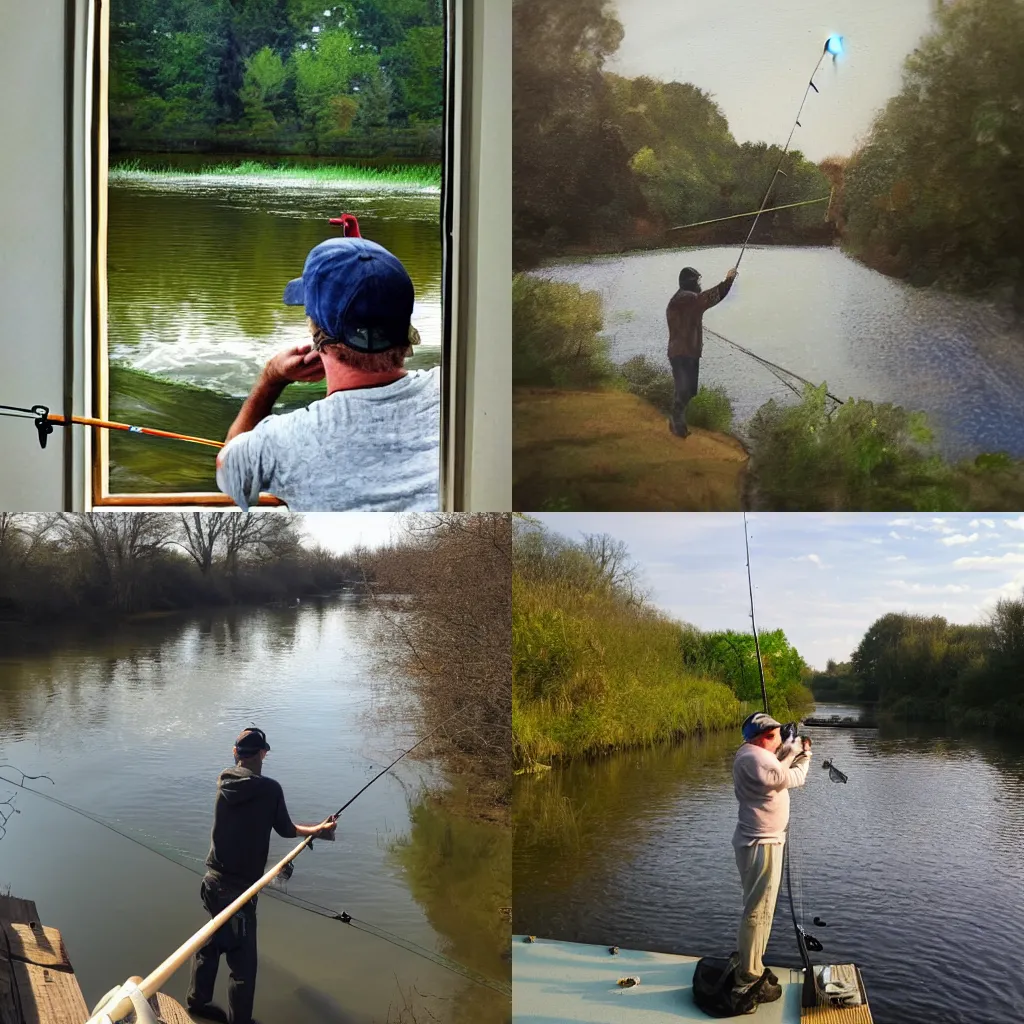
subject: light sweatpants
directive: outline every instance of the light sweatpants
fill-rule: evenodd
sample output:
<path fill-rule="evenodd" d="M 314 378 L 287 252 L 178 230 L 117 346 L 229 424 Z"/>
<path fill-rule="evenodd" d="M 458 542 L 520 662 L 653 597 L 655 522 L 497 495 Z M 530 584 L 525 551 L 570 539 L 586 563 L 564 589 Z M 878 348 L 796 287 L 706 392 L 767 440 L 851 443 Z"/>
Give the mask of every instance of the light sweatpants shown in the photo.
<path fill-rule="evenodd" d="M 736 971 L 736 985 L 743 988 L 757 981 L 764 972 L 763 958 L 769 939 L 782 874 L 784 851 L 784 844 L 765 844 L 734 848 L 743 889 L 744 907 L 738 934 L 738 949 L 739 961 Z"/>

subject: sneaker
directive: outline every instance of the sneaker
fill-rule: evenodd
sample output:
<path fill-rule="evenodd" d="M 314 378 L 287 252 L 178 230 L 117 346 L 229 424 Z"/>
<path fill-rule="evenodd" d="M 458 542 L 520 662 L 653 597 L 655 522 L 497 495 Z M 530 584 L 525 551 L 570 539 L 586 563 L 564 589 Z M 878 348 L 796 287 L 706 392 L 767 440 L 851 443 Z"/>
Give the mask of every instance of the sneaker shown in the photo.
<path fill-rule="evenodd" d="M 778 978 L 770 969 L 766 968 L 762 976 L 767 979 L 767 981 L 776 986 L 779 982 Z"/>
<path fill-rule="evenodd" d="M 764 1003 L 773 1002 L 781 998 L 782 994 L 782 989 L 780 985 L 765 977 L 756 996 L 757 1003 Z"/>

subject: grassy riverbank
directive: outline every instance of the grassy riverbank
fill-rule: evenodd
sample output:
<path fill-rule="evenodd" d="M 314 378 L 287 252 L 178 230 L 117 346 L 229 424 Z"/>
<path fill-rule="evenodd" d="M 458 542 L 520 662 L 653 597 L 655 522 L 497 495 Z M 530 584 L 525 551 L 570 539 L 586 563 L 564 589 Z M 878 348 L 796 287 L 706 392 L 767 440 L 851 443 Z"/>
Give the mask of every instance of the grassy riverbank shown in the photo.
<path fill-rule="evenodd" d="M 529 771 L 536 765 L 735 727 L 756 706 L 734 677 L 736 653 L 721 648 L 716 634 L 704 634 L 653 609 L 642 596 L 637 572 L 629 567 L 628 554 L 610 538 L 592 538 L 581 544 L 564 540 L 529 521 L 521 521 L 516 533 L 512 590 L 512 726 L 515 769 Z M 802 661 L 781 637 L 773 637 L 776 656 L 765 663 L 771 711 L 784 716 L 808 706 L 809 694 L 800 682 Z"/>
<path fill-rule="evenodd" d="M 250 160 L 217 163 L 199 167 L 168 166 L 157 161 L 134 159 L 116 163 L 111 166 L 109 176 L 112 182 L 168 178 L 250 178 L 267 179 L 289 183 L 312 183 L 321 185 L 386 186 L 410 188 L 441 188 L 441 166 L 437 164 L 404 164 L 374 167 L 357 164 L 321 164 L 282 162 L 266 163 Z"/>

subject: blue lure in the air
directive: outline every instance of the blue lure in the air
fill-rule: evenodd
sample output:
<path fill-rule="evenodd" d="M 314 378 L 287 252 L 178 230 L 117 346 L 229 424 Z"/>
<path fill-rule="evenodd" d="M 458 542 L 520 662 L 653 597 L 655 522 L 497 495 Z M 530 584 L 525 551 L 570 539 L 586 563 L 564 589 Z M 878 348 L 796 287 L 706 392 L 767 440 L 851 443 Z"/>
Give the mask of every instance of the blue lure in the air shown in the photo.
<path fill-rule="evenodd" d="M 833 33 L 826 41 L 825 46 L 825 51 L 831 55 L 834 61 L 843 51 L 843 37 Z"/>

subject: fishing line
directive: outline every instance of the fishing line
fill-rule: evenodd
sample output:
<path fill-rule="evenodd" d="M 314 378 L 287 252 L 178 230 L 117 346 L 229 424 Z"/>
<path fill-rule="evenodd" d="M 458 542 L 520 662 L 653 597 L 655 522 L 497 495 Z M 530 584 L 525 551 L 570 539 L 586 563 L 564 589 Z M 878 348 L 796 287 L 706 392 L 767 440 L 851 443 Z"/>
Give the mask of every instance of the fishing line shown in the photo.
<path fill-rule="evenodd" d="M 809 387 L 816 387 L 813 382 L 790 370 L 780 365 L 770 361 L 715 331 L 704 326 L 705 332 L 743 353 L 766 368 L 799 397 L 803 397 L 801 392 L 788 381 L 783 378 L 780 374 L 789 376 Z M 845 402 L 832 393 L 826 390 L 825 395 L 840 406 Z"/>
<path fill-rule="evenodd" d="M 738 269 L 746 248 L 756 227 L 757 221 L 767 205 L 771 191 L 777 178 L 782 171 L 782 164 L 787 154 L 794 134 L 797 127 L 802 127 L 799 119 L 811 90 L 819 92 L 813 81 L 826 55 L 831 55 L 834 60 L 842 51 L 842 37 L 835 35 L 830 35 L 826 41 L 821 54 L 809 79 L 795 119 L 784 147 L 777 166 L 766 191 L 760 208 L 753 222 L 741 249 L 734 268 Z"/>
<path fill-rule="evenodd" d="M 279 889 L 268 888 L 264 892 L 299 909 L 348 924 L 357 929 L 414 954 L 480 985 L 505 994 L 510 994 L 511 987 L 494 980 L 446 956 L 362 919 Z M 64 809 L 77 814 L 180 867 L 200 876 L 205 875 L 205 862 L 188 852 L 162 843 L 158 838 L 142 833 L 161 845 L 151 845 L 94 814 L 60 799 L 1 776 L 0 780 L 27 791 Z M 338 814 L 347 807 L 367 788 L 400 760 L 459 714 L 460 709 L 406 751 L 362 788 L 339 810 Z M 46 776 L 32 777 L 23 775 L 23 778 L 50 778 Z M 172 856 L 167 849 L 177 852 L 178 857 Z M 201 867 L 182 862 L 183 858 Z"/>

